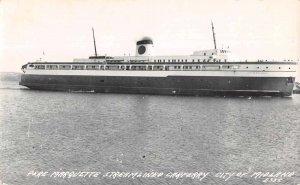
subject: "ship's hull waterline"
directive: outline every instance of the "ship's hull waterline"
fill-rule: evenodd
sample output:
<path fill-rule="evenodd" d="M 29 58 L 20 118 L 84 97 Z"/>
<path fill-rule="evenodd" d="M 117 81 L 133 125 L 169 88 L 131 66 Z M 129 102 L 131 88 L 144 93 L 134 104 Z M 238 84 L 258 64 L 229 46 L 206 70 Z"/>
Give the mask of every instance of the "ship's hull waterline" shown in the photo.
<path fill-rule="evenodd" d="M 95 76 L 73 75 L 49 75 L 27 74 L 23 74 L 21 78 L 20 84 L 31 89 L 57 91 L 82 92 L 115 93 L 153 94 L 172 95 L 213 96 L 226 96 L 230 95 L 237 96 L 290 96 L 292 93 L 295 77 L 244 77 L 222 76 L 178 76 L 156 77 L 119 76 Z"/>

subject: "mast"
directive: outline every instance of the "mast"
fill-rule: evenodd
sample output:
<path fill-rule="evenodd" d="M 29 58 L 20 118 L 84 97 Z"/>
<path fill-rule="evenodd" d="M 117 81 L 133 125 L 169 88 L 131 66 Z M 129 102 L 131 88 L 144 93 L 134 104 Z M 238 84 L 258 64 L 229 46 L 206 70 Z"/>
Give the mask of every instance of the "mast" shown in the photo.
<path fill-rule="evenodd" d="M 94 32 L 94 30 L 92 26 L 93 36 L 94 45 L 95 53 L 96 58 L 97 57 L 97 53 L 96 44 Z"/>
<path fill-rule="evenodd" d="M 215 34 L 214 29 L 213 22 L 211 20 L 212 29 L 214 42 L 214 48 L 217 49 L 216 42 Z"/>

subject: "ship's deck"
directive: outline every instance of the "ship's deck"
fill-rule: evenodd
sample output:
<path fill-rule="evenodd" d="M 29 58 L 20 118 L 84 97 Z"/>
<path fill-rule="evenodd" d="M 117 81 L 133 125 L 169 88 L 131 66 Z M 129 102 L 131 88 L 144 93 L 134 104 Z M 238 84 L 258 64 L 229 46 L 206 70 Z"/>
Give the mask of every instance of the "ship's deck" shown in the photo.
<path fill-rule="evenodd" d="M 291 65 L 295 65 L 298 63 L 294 61 L 239 61 L 229 62 L 231 61 L 225 62 L 135 62 L 137 61 L 123 62 L 119 61 L 114 62 L 110 61 L 102 62 L 49 62 L 45 61 L 43 62 L 30 62 L 27 64 L 44 64 L 46 65 L 51 64 L 55 64 L 60 65 L 67 64 L 71 65 L 74 64 L 78 65 L 79 64 L 86 65 L 90 64 L 101 65 L 106 64 L 125 65 L 135 64 L 146 65 L 176 65 L 180 64 L 181 65 L 202 64 L 212 64 L 210 65 L 217 64 L 246 64 L 244 65 L 253 64 L 276 64 Z"/>

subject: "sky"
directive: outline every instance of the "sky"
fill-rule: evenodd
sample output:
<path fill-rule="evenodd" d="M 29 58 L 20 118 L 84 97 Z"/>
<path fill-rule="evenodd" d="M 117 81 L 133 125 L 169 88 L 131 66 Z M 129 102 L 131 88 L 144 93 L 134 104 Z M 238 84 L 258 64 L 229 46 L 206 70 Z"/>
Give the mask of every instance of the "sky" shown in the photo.
<path fill-rule="evenodd" d="M 86 58 L 94 53 L 92 35 L 92 26 L 95 30 L 98 54 L 115 56 L 134 55 L 136 41 L 147 35 L 153 39 L 156 55 L 190 55 L 196 50 L 213 49 L 213 39 L 211 29 L 211 20 L 214 23 L 218 48 L 229 48 L 234 56 L 240 60 L 255 60 L 260 59 L 269 60 L 300 59 L 300 0 L 191 0 L 187 1 L 179 0 L 41 0 L 0 0 L 0 72 L 20 72 L 21 65 L 42 58 L 47 61 L 71 61 L 75 58 Z"/>

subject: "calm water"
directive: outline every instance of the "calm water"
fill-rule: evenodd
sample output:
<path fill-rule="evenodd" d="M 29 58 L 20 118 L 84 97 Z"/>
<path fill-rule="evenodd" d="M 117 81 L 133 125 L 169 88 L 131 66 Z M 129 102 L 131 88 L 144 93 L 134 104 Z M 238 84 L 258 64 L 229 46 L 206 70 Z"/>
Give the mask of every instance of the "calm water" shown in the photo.
<path fill-rule="evenodd" d="M 37 91 L 31 90 L 18 86 L 18 74 L 1 74 L 0 86 L 0 125 L 1 129 L 0 158 L 0 180 L 4 183 L 10 185 L 55 184 L 230 184 L 300 184 L 300 165 L 299 155 L 300 137 L 300 95 L 295 95 L 291 98 L 258 98 L 238 97 L 234 98 L 214 97 L 190 97 L 139 95 L 53 92 Z M 173 179 L 164 177 L 154 178 L 107 178 L 100 175 L 96 178 L 55 178 L 48 176 L 38 178 L 26 175 L 32 170 L 54 172 L 68 171 L 127 172 L 161 172 L 165 174 L 172 172 L 211 172 L 208 176 L 201 181 L 197 179 L 185 178 Z M 255 172 L 280 172 L 296 172 L 291 178 L 284 178 L 280 183 L 263 183 L 264 178 L 258 179 L 248 177 Z M 214 176 L 219 172 L 249 172 L 244 178 L 232 177 L 226 181 Z"/>

